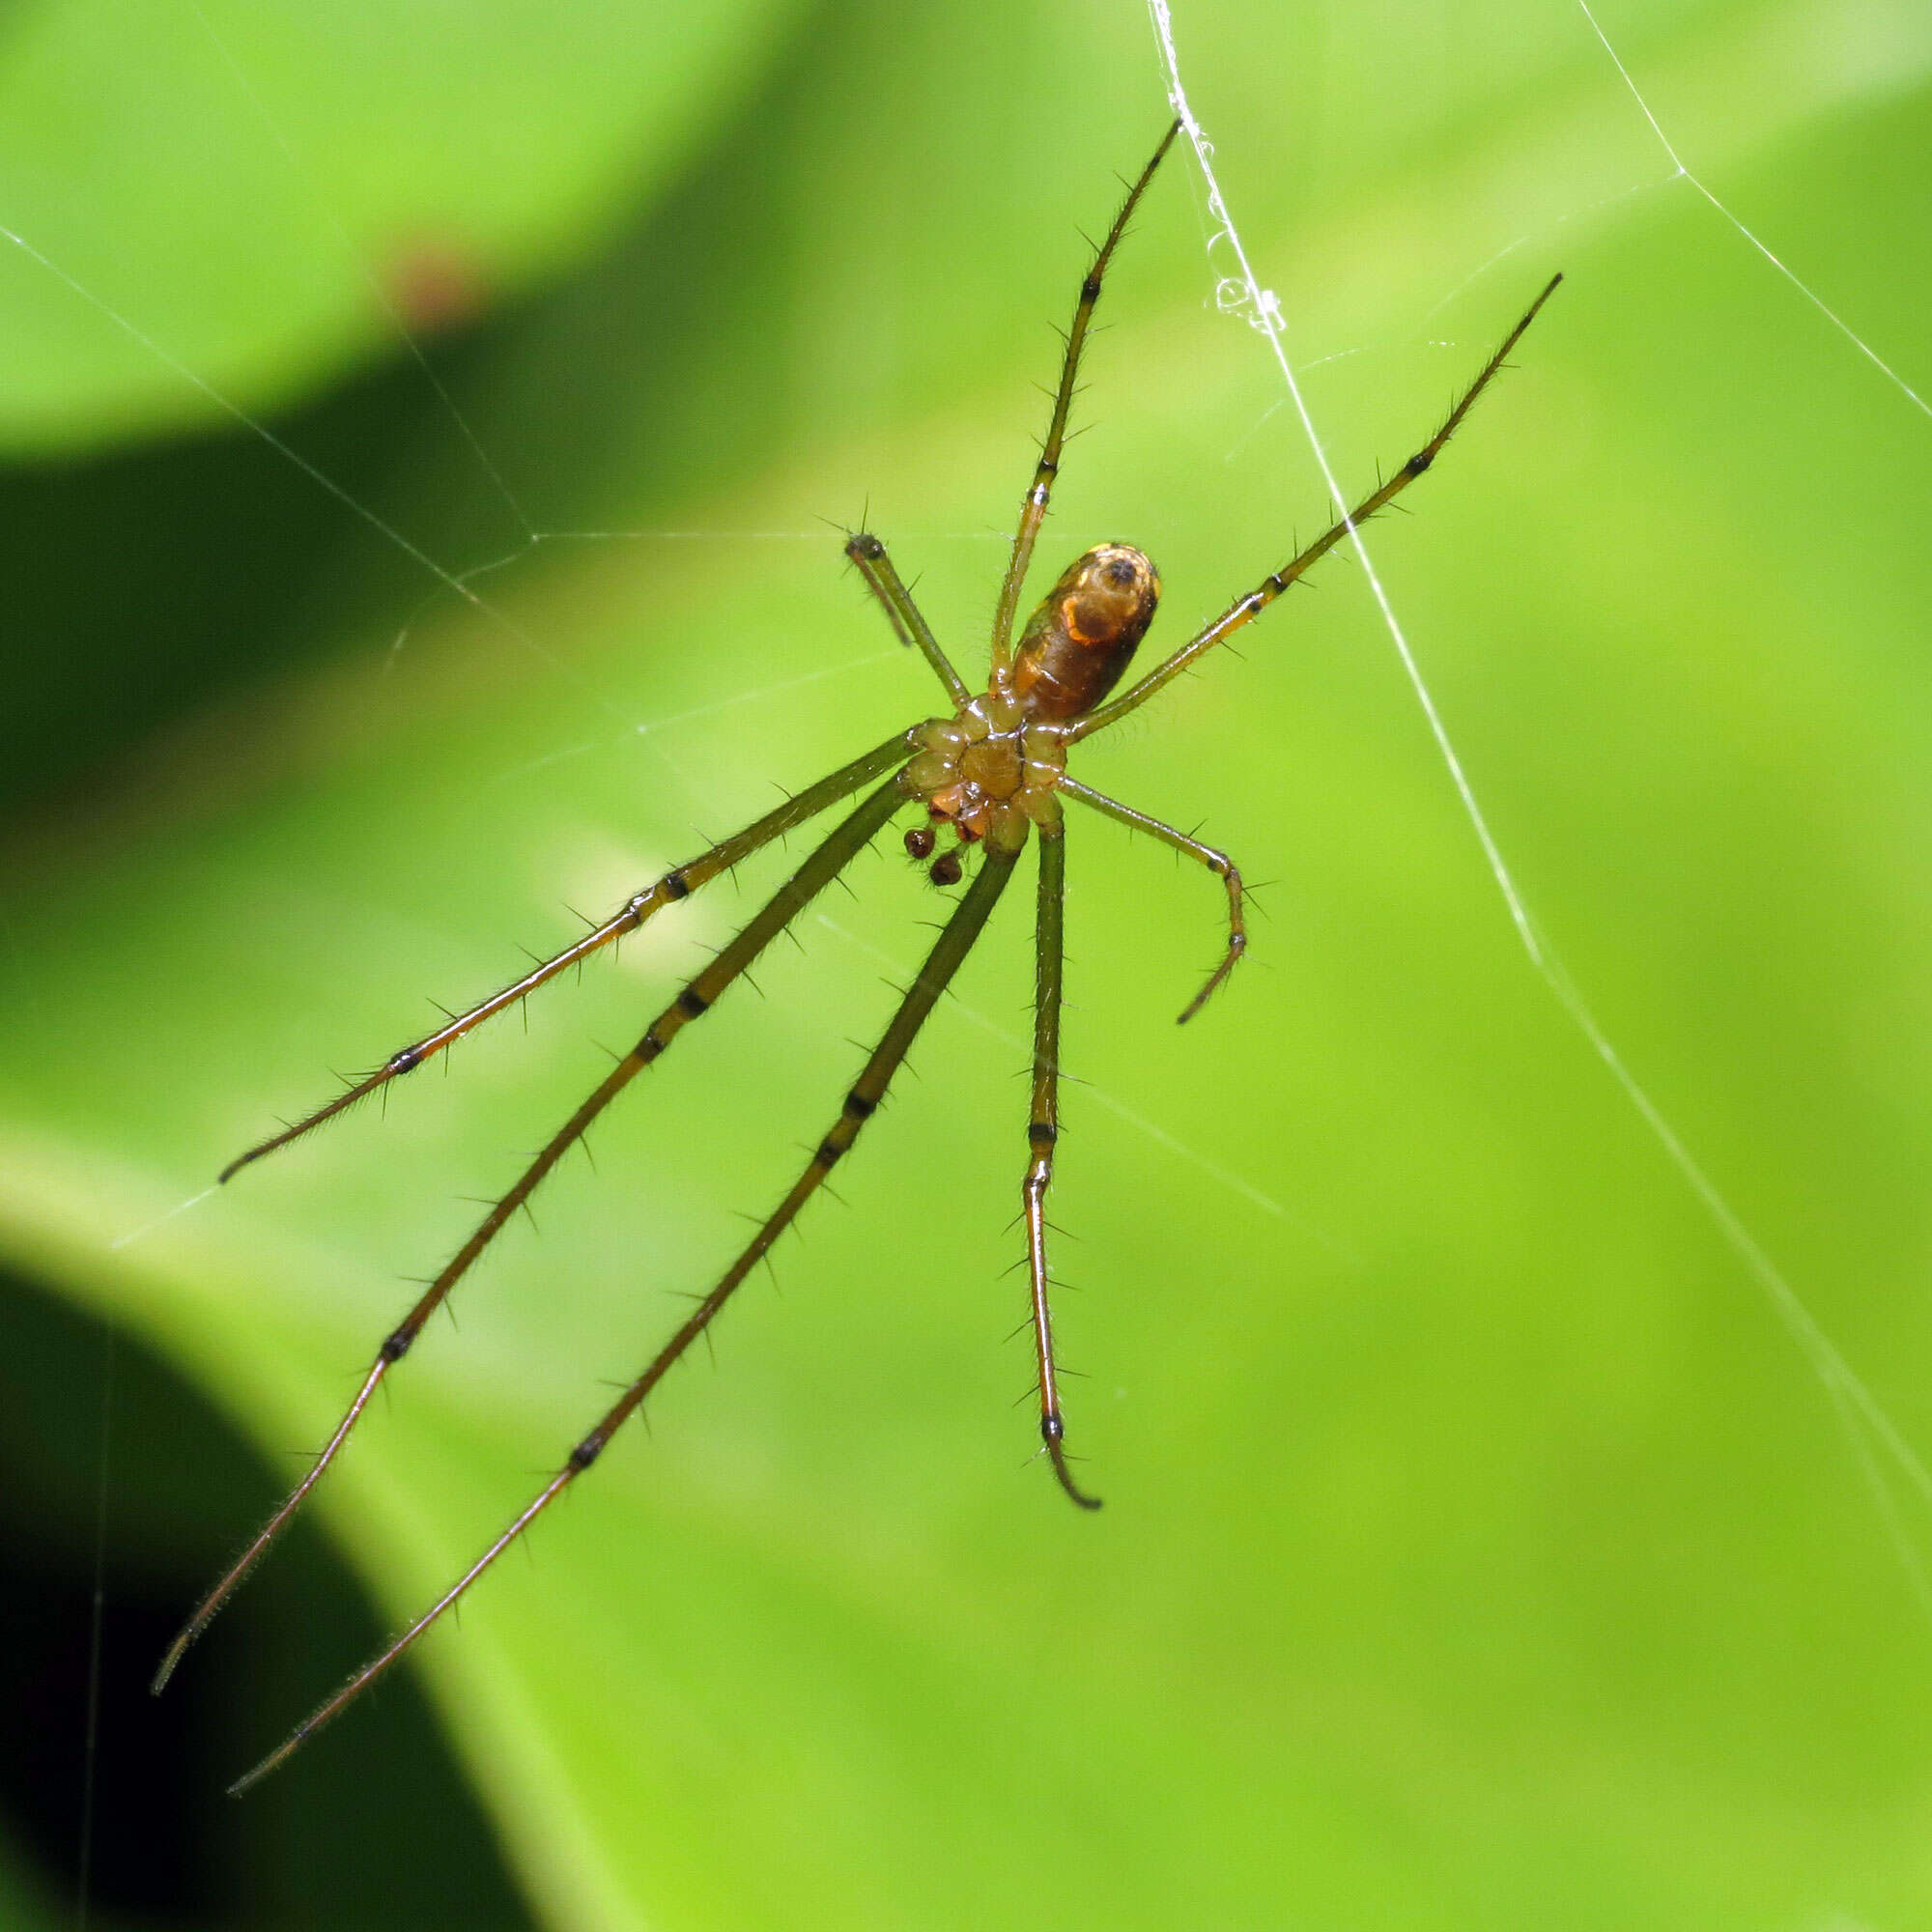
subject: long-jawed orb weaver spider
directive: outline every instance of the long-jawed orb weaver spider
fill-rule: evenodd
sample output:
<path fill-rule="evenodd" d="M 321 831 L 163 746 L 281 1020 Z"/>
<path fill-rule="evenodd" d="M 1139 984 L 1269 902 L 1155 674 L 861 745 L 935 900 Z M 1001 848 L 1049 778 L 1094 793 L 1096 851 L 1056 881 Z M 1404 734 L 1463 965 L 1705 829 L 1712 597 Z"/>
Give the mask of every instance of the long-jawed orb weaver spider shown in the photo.
<path fill-rule="evenodd" d="M 1192 1018 L 1246 950 L 1241 874 L 1228 855 L 1076 781 L 1065 770 L 1070 747 L 1124 718 L 1265 609 L 1328 551 L 1429 469 L 1562 278 L 1549 281 L 1423 446 L 1352 510 L 1119 696 L 1109 698 L 1153 617 L 1161 585 L 1144 552 L 1118 541 L 1092 548 L 1066 568 L 1013 639 L 1014 620 L 1060 462 L 1081 355 L 1107 268 L 1138 204 L 1179 129 L 1176 122 L 1134 182 L 1080 286 L 1042 450 L 1023 501 L 995 612 L 986 688 L 975 694 L 954 668 L 874 534 L 851 534 L 844 550 L 905 644 L 921 650 L 954 708 L 903 730 L 644 889 L 571 946 L 387 1061 L 324 1106 L 245 1151 L 222 1172 L 221 1180 L 313 1130 L 767 844 L 864 788 L 872 787 L 752 920 L 676 997 L 554 1135 L 387 1336 L 339 1424 L 298 1484 L 190 1617 L 156 1672 L 156 1692 L 276 1537 L 339 1453 L 380 1384 L 491 1241 L 610 1103 L 724 993 L 894 816 L 913 806 L 924 813 L 904 843 L 942 888 L 962 880 L 961 850 L 978 848 L 980 866 L 803 1173 L 730 1266 L 525 1508 L 444 1594 L 231 1789 L 239 1793 L 266 1776 L 396 1662 L 585 1469 L 716 1317 L 859 1137 L 922 1027 L 988 921 L 1031 835 L 1038 834 L 1035 1043 L 1022 1203 L 1041 1441 L 1064 1492 L 1083 1509 L 1099 1507 L 1070 1470 L 1053 1343 L 1044 1212 L 1057 1140 L 1065 800 L 1141 831 L 1207 867 L 1226 888 L 1229 936 L 1221 961 L 1179 1017 Z M 939 838 L 949 831 L 956 844 L 934 856 Z"/>

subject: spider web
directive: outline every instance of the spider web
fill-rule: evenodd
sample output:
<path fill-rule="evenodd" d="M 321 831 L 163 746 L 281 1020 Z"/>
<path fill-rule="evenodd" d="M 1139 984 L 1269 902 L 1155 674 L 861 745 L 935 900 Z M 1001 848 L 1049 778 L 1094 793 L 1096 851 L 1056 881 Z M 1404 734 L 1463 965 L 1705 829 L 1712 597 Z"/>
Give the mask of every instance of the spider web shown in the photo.
<path fill-rule="evenodd" d="M 1932 1621 L 1932 1587 L 1920 1542 L 1905 1520 L 1884 1466 L 1889 1463 L 1915 1494 L 1922 1518 L 1932 1511 L 1932 1472 L 1709 1174 L 1618 1048 L 1540 931 L 1496 840 L 1360 527 L 1350 522 L 1348 540 L 1527 959 L 1615 1083 L 1796 1343 L 1829 1397 L 1921 1609 Z M 1286 350 L 1286 323 L 1279 300 L 1258 276 L 1215 173 L 1212 146 L 1187 99 L 1169 0 L 1147 0 L 1173 106 L 1205 181 L 1212 231 L 1208 252 L 1225 244 L 1237 271 L 1221 279 L 1215 299 L 1223 312 L 1243 318 L 1265 342 L 1338 517 L 1348 520 L 1350 506 Z M 1586 0 L 1576 2 L 1672 165 L 1671 182 L 1683 181 L 1867 362 L 1914 410 L 1932 417 L 1924 398 L 1685 164 Z"/>

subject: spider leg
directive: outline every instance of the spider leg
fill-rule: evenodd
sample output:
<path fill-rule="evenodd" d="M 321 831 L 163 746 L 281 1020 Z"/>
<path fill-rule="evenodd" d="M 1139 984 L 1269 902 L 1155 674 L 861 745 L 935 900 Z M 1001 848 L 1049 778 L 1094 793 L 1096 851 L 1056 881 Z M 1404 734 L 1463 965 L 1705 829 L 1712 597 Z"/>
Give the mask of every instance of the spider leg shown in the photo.
<path fill-rule="evenodd" d="M 1065 1420 L 1060 1401 L 1050 1308 L 1050 1278 L 1046 1252 L 1044 1202 L 1051 1181 L 1058 1130 L 1059 1044 L 1062 999 L 1065 840 L 1063 827 L 1040 827 L 1037 922 L 1036 1029 L 1031 1110 L 1028 1130 L 1030 1158 L 1022 1187 L 1032 1318 L 1037 1363 L 1041 1437 L 1064 1491 L 1081 1508 L 1098 1509 L 1100 1500 L 1079 1489 L 1070 1472 L 1065 1447 Z"/>
<path fill-rule="evenodd" d="M 452 1606 L 574 1480 L 592 1464 L 613 1435 L 708 1326 L 856 1140 L 866 1121 L 876 1112 L 913 1039 L 981 931 L 1013 868 L 1017 854 L 988 849 L 975 883 L 951 915 L 939 938 L 842 1105 L 838 1117 L 793 1186 L 747 1246 L 643 1371 L 570 1453 L 564 1464 L 483 1553 L 438 1601 L 300 1724 L 285 1742 L 230 1788 L 237 1796 L 266 1776 L 395 1662 Z"/>
<path fill-rule="evenodd" d="M 1062 794 L 1079 800 L 1111 818 L 1149 835 L 1207 867 L 1225 885 L 1229 902 L 1229 935 L 1226 952 L 1200 990 L 1177 1018 L 1179 1024 L 1191 1019 L 1224 981 L 1246 950 L 1242 879 L 1238 868 L 1226 853 L 1197 840 L 1163 822 L 1063 776 L 1058 788 Z"/>
<path fill-rule="evenodd" d="M 907 755 L 906 736 L 902 733 L 796 795 L 738 833 L 663 876 L 651 887 L 633 895 L 620 910 L 560 952 L 539 963 L 515 982 L 447 1022 L 442 1028 L 390 1056 L 383 1065 L 290 1126 L 253 1146 L 223 1168 L 217 1179 L 224 1183 L 246 1166 L 298 1139 L 402 1074 L 410 1072 L 459 1038 L 611 942 L 638 929 L 662 907 L 690 895 L 703 884 L 882 774 Z"/>
<path fill-rule="evenodd" d="M 1069 725 L 1065 736 L 1071 743 L 1117 723 L 1211 648 L 1252 620 L 1334 546 L 1388 504 L 1406 487 L 1428 469 L 1563 278 L 1558 274 L 1548 282 L 1458 400 L 1435 434 L 1391 476 L 1282 568 L 1264 581 L 1122 694 Z"/>
<path fill-rule="evenodd" d="M 686 1023 L 703 1014 L 806 905 L 836 877 L 906 801 L 895 775 L 876 789 L 828 836 L 751 921 L 680 993 L 543 1148 L 387 1336 L 345 1415 L 308 1470 L 241 1556 L 203 1599 L 161 1661 L 151 1687 L 158 1694 L 185 1654 L 286 1526 L 339 1452 L 387 1372 L 408 1350 L 431 1317 L 501 1230 L 615 1096 L 664 1052 Z"/>
<path fill-rule="evenodd" d="M 1031 484 L 1023 497 L 1021 512 L 999 598 L 992 635 L 991 680 L 996 690 L 1005 683 L 1010 665 L 1011 634 L 1035 543 L 1047 509 L 1062 452 L 1081 355 L 1108 265 L 1137 205 L 1179 129 L 1179 120 L 1171 124 L 1153 154 L 1130 188 L 1083 282 L 1066 337 L 1063 364 L 1045 440 Z"/>
<path fill-rule="evenodd" d="M 919 647 L 956 705 L 964 705 L 972 696 L 946 655 L 894 566 L 881 540 L 869 532 L 856 532 L 849 537 L 844 551 L 884 609 L 902 644 Z"/>

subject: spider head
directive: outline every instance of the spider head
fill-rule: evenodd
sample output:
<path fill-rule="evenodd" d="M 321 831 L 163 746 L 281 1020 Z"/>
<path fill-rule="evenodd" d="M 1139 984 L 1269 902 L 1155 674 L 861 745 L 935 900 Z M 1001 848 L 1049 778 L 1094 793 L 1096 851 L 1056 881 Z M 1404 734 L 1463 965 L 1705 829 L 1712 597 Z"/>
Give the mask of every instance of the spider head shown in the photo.
<path fill-rule="evenodd" d="M 1096 706 L 1120 679 L 1154 614 L 1161 585 L 1151 560 L 1140 550 L 1119 542 L 1090 549 L 1069 566 L 1030 616 L 1021 636 L 1012 669 L 1012 690 L 1029 718 L 1055 721 L 1072 720 Z"/>

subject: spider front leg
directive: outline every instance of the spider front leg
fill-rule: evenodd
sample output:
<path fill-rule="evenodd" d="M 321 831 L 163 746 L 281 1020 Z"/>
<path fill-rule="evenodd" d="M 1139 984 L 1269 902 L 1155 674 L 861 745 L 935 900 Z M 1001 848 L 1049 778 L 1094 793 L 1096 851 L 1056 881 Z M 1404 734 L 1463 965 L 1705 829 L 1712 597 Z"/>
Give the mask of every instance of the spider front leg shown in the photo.
<path fill-rule="evenodd" d="M 1199 841 L 1161 821 L 1071 780 L 1063 778 L 1058 788 L 1121 823 L 1147 834 L 1205 866 L 1224 883 L 1229 902 L 1229 938 L 1223 958 L 1177 1019 L 1179 1024 L 1192 1018 L 1226 979 L 1246 950 L 1243 888 L 1239 869 L 1226 853 Z"/>
<path fill-rule="evenodd" d="M 1082 1491 L 1072 1477 L 1065 1446 L 1065 1426 L 1060 1399 L 1052 1328 L 1044 1208 L 1058 1135 L 1058 1090 L 1064 946 L 1065 836 L 1061 825 L 1040 826 L 1037 923 L 1036 1034 L 1028 1140 L 1031 1155 L 1021 1192 L 1037 1368 L 1041 1437 L 1063 1489 L 1080 1508 L 1098 1509 L 1101 1500 Z"/>
<path fill-rule="evenodd" d="M 956 705 L 965 705 L 972 696 L 934 636 L 892 562 L 881 540 L 868 532 L 856 532 L 848 538 L 844 551 L 885 610 L 902 644 L 919 647 Z"/>
<path fill-rule="evenodd" d="M 224 1183 L 248 1165 L 304 1136 L 394 1079 L 412 1070 L 483 1023 L 509 1009 L 565 970 L 637 929 L 665 905 L 686 898 L 702 885 L 884 773 L 904 756 L 905 747 L 902 733 L 778 806 L 746 828 L 664 875 L 654 885 L 634 895 L 617 913 L 508 986 L 449 1021 L 442 1028 L 390 1056 L 380 1067 L 283 1130 L 254 1145 L 223 1168 L 217 1179 Z"/>
<path fill-rule="evenodd" d="M 1085 715 L 1067 728 L 1066 742 L 1074 743 L 1120 721 L 1209 650 L 1257 617 L 1317 561 L 1383 508 L 1430 468 L 1563 279 L 1560 273 L 1551 278 L 1453 406 L 1437 431 L 1403 466 L 1311 543 L 1121 695 Z"/>
<path fill-rule="evenodd" d="M 1046 513 L 1059 466 L 1082 352 L 1109 263 L 1141 198 L 1180 129 L 1178 119 L 1170 125 L 1155 151 L 1130 188 L 1082 284 L 1066 337 L 1061 375 L 1054 397 L 1047 433 L 1032 482 L 1023 497 L 1022 508 L 998 602 L 992 635 L 991 680 L 996 689 L 1004 683 L 1010 669 L 1012 630 L 1037 537 Z"/>

